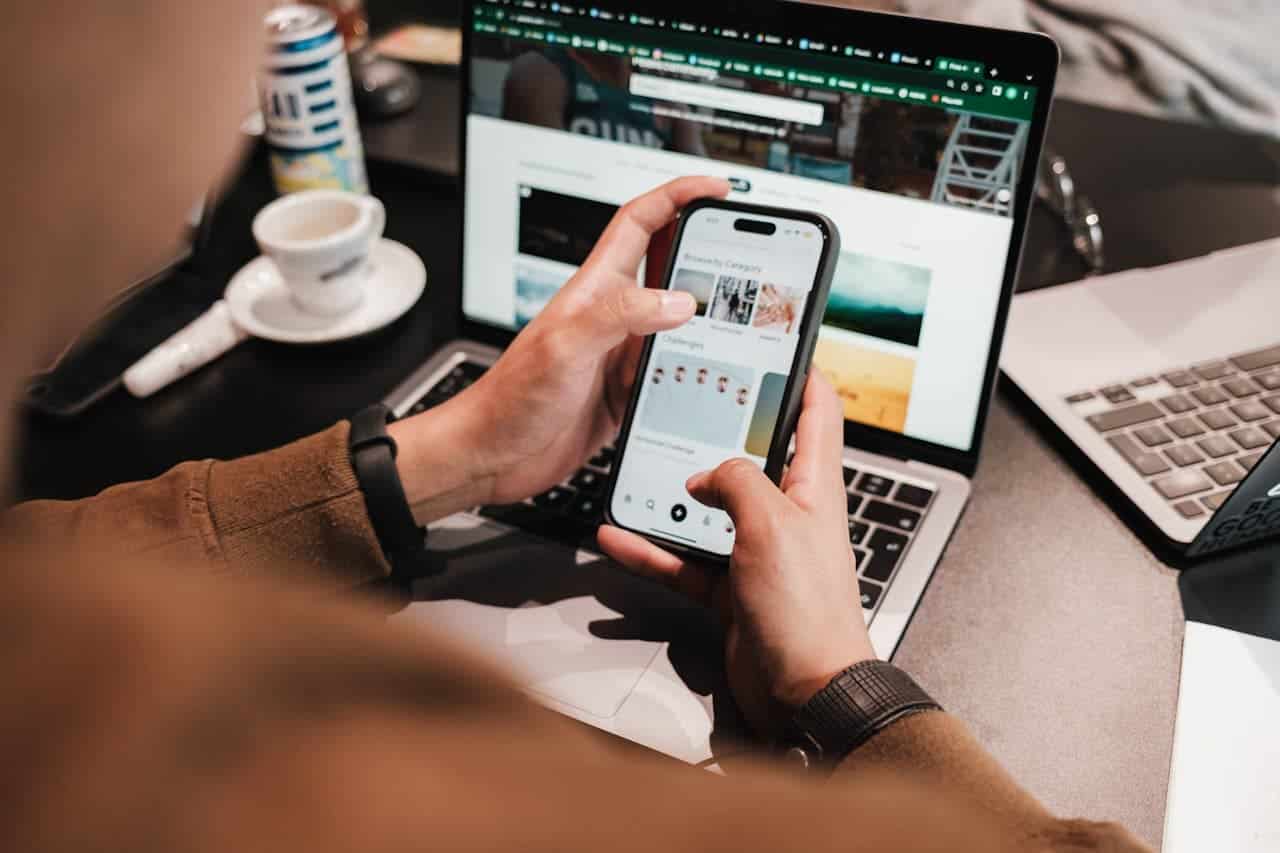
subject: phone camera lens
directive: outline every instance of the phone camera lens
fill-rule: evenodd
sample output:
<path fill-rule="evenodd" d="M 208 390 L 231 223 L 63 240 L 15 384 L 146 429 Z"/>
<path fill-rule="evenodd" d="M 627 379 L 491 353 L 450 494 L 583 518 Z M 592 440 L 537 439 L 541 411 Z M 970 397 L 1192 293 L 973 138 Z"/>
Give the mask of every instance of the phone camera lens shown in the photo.
<path fill-rule="evenodd" d="M 687 516 L 687 508 L 682 504 L 675 504 L 670 511 L 671 518 L 678 523 L 684 521 Z"/>

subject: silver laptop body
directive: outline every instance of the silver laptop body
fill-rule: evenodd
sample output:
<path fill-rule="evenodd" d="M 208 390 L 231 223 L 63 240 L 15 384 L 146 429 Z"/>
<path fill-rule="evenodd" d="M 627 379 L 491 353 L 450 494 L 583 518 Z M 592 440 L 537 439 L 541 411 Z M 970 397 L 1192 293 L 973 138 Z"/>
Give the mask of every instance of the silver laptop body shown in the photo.
<path fill-rule="evenodd" d="M 1022 294 L 1014 298 L 1001 364 L 1007 375 L 1142 513 L 1175 549 L 1186 549 L 1280 436 L 1280 242 L 1272 241 L 1234 249 L 1153 270 L 1138 270 Z"/>

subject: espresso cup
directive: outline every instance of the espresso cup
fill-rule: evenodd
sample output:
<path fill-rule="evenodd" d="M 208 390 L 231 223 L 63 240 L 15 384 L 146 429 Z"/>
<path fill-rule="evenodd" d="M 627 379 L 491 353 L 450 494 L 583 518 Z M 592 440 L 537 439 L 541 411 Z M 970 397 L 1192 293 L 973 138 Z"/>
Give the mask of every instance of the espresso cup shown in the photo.
<path fill-rule="evenodd" d="M 347 313 L 360 305 L 374 271 L 371 254 L 385 227 L 385 208 L 376 198 L 337 190 L 310 190 L 284 196 L 263 208 L 254 219 L 252 231 L 261 252 L 273 261 L 295 304 L 304 311 L 323 316 L 334 316 Z"/>

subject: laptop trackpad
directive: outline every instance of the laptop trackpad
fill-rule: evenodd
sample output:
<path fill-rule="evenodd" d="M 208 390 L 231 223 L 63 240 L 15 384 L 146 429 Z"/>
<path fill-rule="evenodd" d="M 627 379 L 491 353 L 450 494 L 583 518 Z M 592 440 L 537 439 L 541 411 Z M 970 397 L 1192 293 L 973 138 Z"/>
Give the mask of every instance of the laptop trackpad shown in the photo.
<path fill-rule="evenodd" d="M 529 691 L 599 718 L 614 717 L 664 645 L 671 631 L 687 625 L 696 610 L 678 596 L 657 585 L 632 576 L 601 557 L 562 546 L 469 516 L 455 516 L 431 528 L 430 548 L 447 556 L 448 570 L 442 575 L 419 583 L 415 588 L 415 602 L 395 618 L 418 622 L 480 648 L 508 666 Z"/>

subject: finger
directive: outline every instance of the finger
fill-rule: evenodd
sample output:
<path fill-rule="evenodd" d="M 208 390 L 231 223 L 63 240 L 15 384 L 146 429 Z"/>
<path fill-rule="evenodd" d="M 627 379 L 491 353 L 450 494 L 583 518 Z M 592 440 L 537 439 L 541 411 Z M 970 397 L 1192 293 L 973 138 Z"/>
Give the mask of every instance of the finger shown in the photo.
<path fill-rule="evenodd" d="M 692 318 L 697 308 L 696 299 L 692 294 L 684 291 L 663 290 L 626 286 L 606 297 L 603 308 L 612 316 L 605 318 L 623 333 L 615 345 L 628 335 L 643 336 L 679 327 Z"/>
<path fill-rule="evenodd" d="M 604 553 L 632 572 L 658 581 L 704 606 L 710 606 L 714 581 L 708 569 L 693 563 L 689 563 L 635 534 L 616 527 L 606 525 L 599 528 L 596 540 Z"/>
<path fill-rule="evenodd" d="M 842 403 L 827 379 L 817 370 L 811 370 L 804 392 L 801 411 L 796 428 L 796 451 L 785 483 L 788 494 L 794 489 L 825 489 L 841 478 L 844 437 L 844 423 Z"/>
<path fill-rule="evenodd" d="M 582 364 L 601 357 L 622 343 L 630 336 L 645 336 L 679 327 L 693 317 L 697 307 L 695 298 L 687 292 L 641 288 L 630 282 L 601 293 L 583 291 L 569 292 L 567 286 L 556 295 L 559 320 L 554 322 L 546 312 L 548 328 L 552 328 L 563 346 L 557 348 L 561 354 L 572 357 L 576 363 Z"/>
<path fill-rule="evenodd" d="M 665 285 L 664 276 L 670 253 L 674 242 L 675 228 L 674 222 L 670 222 L 659 230 L 652 236 L 646 256 L 645 277 L 644 286 L 650 288 L 661 288 Z"/>
<path fill-rule="evenodd" d="M 586 263 L 635 280 L 640 262 L 648 250 L 652 237 L 675 218 L 678 211 L 693 200 L 704 197 L 722 198 L 728 194 L 730 186 L 726 179 L 702 176 L 680 178 L 669 182 L 627 203 L 615 215 L 593 250 Z"/>
<path fill-rule="evenodd" d="M 615 423 L 620 425 L 630 398 L 639 369 L 640 358 L 643 352 L 644 340 L 638 337 L 634 337 L 625 341 L 610 354 L 610 364 L 605 391 L 605 397 L 609 412 Z"/>
<path fill-rule="evenodd" d="M 740 532 L 755 520 L 782 511 L 784 499 L 781 493 L 758 466 L 744 458 L 729 459 L 712 471 L 695 475 L 687 481 L 686 487 L 692 497 L 700 503 L 727 512 Z"/>
<path fill-rule="evenodd" d="M 690 293 L 636 287 L 636 271 L 653 235 L 671 222 L 679 208 L 698 197 L 728 193 L 728 182 L 717 178 L 680 178 L 628 203 L 616 214 L 579 273 L 556 296 L 544 315 L 570 318 L 568 323 L 560 324 L 556 333 L 563 339 L 564 351 L 572 352 L 578 360 L 596 358 L 615 347 L 630 335 L 647 335 L 677 327 L 690 319 L 696 310 L 696 301 Z"/>

